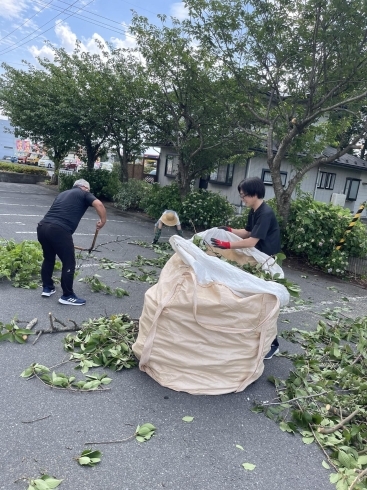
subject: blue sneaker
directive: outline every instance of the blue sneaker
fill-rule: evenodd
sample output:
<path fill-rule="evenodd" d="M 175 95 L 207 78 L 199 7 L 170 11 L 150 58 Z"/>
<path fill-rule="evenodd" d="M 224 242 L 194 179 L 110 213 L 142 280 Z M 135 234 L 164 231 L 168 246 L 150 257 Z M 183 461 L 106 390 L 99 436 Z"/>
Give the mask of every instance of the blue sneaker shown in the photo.
<path fill-rule="evenodd" d="M 59 299 L 59 303 L 69 305 L 81 306 L 86 304 L 86 300 L 79 298 L 74 294 L 71 295 L 67 296 L 64 296 L 64 295 Z"/>
<path fill-rule="evenodd" d="M 55 288 L 44 287 L 43 289 L 43 293 L 42 291 L 41 296 L 45 297 L 49 297 L 56 292 Z"/>

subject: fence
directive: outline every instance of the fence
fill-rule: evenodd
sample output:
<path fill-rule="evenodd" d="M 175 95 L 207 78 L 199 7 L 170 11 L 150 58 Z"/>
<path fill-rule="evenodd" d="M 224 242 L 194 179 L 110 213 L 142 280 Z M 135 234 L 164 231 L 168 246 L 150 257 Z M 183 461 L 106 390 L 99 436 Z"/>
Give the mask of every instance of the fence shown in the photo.
<path fill-rule="evenodd" d="M 365 258 L 360 258 L 350 257 L 348 263 L 347 270 L 351 273 L 355 275 L 362 276 L 367 276 L 367 257 Z"/>

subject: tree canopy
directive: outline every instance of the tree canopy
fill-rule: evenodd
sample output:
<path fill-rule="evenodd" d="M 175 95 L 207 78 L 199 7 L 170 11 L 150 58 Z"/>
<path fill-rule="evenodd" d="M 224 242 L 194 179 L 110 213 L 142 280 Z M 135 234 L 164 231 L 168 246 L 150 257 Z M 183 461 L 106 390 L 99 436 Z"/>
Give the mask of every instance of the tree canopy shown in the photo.
<path fill-rule="evenodd" d="M 190 20 L 186 22 L 186 29 L 221 62 L 219 66 L 231 73 L 236 80 L 243 99 L 242 103 L 252 115 L 253 127 L 242 129 L 258 139 L 258 146 L 266 152 L 280 214 L 287 220 L 292 192 L 308 170 L 322 163 L 329 163 L 341 155 L 351 150 L 355 144 L 367 131 L 364 123 L 345 144 L 345 132 L 349 129 L 353 119 L 359 116 L 361 102 L 367 95 L 366 73 L 367 65 L 367 32 L 365 23 L 367 4 L 362 0 L 340 2 L 339 0 L 251 0 L 225 0 L 218 2 L 207 0 L 188 0 L 184 3 L 189 8 Z M 281 163 L 286 157 L 291 163 L 294 170 L 287 186 L 282 188 L 280 169 Z M 333 155 L 325 156 L 321 153 L 329 144 L 339 150 Z"/>
<path fill-rule="evenodd" d="M 177 179 L 182 195 L 187 194 L 192 180 L 208 174 L 220 161 L 238 151 L 238 147 L 244 148 L 237 141 L 241 138 L 236 134 L 232 111 L 228 111 L 228 106 L 235 101 L 230 98 L 232 85 L 229 79 L 218 73 L 216 56 L 211 55 L 207 47 L 195 44 L 193 36 L 176 20 L 171 28 L 165 24 L 165 17 L 161 16 L 162 24 L 161 28 L 150 24 L 146 18 L 135 15 L 132 22 L 132 32 L 136 35 L 138 48 L 144 60 L 147 74 L 151 81 L 151 116 L 148 121 L 151 127 L 151 138 L 155 138 L 155 142 L 170 146 L 178 156 L 178 166 Z"/>

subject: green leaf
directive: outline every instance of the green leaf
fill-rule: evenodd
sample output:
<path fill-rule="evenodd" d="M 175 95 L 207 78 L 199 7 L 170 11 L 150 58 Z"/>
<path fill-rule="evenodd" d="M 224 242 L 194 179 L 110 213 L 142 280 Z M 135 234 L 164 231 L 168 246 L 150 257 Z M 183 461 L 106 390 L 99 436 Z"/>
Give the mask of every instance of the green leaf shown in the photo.
<path fill-rule="evenodd" d="M 243 463 L 242 466 L 245 470 L 252 471 L 256 468 L 256 465 L 249 463 Z"/>
<path fill-rule="evenodd" d="M 49 489 L 53 489 L 58 487 L 61 483 L 64 480 L 59 480 L 51 477 L 47 475 L 43 475 L 42 478 L 47 484 Z"/>
<path fill-rule="evenodd" d="M 37 490 L 49 490 L 50 487 L 48 485 L 44 480 L 40 479 L 35 479 L 34 481 L 33 479 L 33 484 Z"/>
<path fill-rule="evenodd" d="M 314 441 L 314 437 L 303 437 L 302 440 L 304 443 L 304 444 L 308 444 L 306 445 L 313 443 Z"/>
<path fill-rule="evenodd" d="M 237 448 L 241 450 L 244 450 L 244 448 L 240 445 L 236 445 L 236 449 Z"/>
<path fill-rule="evenodd" d="M 342 475 L 340 475 L 336 473 L 332 474 L 331 474 L 329 478 L 330 482 L 335 484 L 335 482 L 336 484 Z"/>
<path fill-rule="evenodd" d="M 182 421 L 187 422 L 192 422 L 194 419 L 194 417 L 190 416 L 184 416 L 182 419 Z"/>
<path fill-rule="evenodd" d="M 33 373 L 34 375 L 34 371 L 32 367 L 28 367 L 30 368 L 26 368 L 20 375 L 20 377 L 27 378 L 31 376 Z"/>
<path fill-rule="evenodd" d="M 140 436 L 136 436 L 136 440 L 139 442 L 145 442 L 146 440 L 145 438 Z"/>
<path fill-rule="evenodd" d="M 279 424 L 280 429 L 284 432 L 293 433 L 294 433 L 294 431 L 289 425 L 289 424 L 283 421 Z"/>
<path fill-rule="evenodd" d="M 367 455 L 362 455 L 358 457 L 358 465 L 367 465 Z"/>
<path fill-rule="evenodd" d="M 91 459 L 90 458 L 86 456 L 81 456 L 83 457 L 78 458 L 78 461 L 80 465 L 89 465 L 91 463 Z"/>
<path fill-rule="evenodd" d="M 330 465 L 325 461 L 323 459 L 322 466 L 326 469 L 330 469 Z"/>

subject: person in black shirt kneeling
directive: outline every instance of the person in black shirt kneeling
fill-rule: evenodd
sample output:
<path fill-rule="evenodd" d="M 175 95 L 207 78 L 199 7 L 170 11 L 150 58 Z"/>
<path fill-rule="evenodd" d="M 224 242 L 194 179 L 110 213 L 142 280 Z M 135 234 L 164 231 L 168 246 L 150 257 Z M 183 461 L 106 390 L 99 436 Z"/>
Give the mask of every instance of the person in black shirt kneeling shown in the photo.
<path fill-rule="evenodd" d="M 260 251 L 270 256 L 279 253 L 281 249 L 280 234 L 280 229 L 274 212 L 270 206 L 264 202 L 265 190 L 265 186 L 261 179 L 256 177 L 245 179 L 239 183 L 238 190 L 241 198 L 246 206 L 251 208 L 245 229 L 233 229 L 227 226 L 219 227 L 238 236 L 240 240 L 233 242 L 224 241 L 213 238 L 211 240 L 214 246 L 224 249 L 235 249 L 255 247 Z M 270 359 L 279 352 L 279 344 L 277 336 L 272 343 L 271 348 L 264 359 Z"/>

